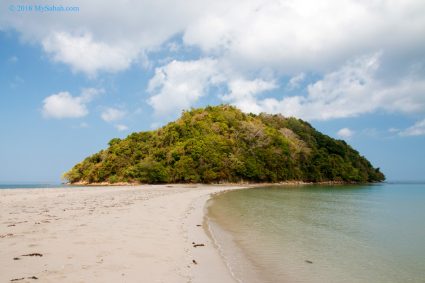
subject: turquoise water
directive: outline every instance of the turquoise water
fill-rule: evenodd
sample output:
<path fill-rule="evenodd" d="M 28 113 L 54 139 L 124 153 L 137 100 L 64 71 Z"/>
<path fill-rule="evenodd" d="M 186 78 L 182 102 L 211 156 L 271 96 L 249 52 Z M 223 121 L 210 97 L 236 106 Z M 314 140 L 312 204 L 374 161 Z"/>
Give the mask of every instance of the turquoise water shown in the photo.
<path fill-rule="evenodd" d="M 60 188 L 69 187 L 69 186 L 62 184 L 33 184 L 27 183 L 29 184 L 0 184 L 0 189 L 30 189 L 49 188 Z"/>
<path fill-rule="evenodd" d="M 361 186 L 319 186 L 314 185 L 269 187 L 227 192 L 214 197 L 209 203 L 207 223 L 218 247 L 234 275 L 244 282 L 425 282 L 425 184 L 380 184 Z"/>

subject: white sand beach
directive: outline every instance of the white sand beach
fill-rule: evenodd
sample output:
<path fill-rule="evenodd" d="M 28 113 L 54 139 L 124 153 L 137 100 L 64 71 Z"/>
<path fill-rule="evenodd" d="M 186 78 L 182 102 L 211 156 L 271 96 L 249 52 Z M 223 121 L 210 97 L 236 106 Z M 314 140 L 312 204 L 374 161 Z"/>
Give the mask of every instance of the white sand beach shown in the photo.
<path fill-rule="evenodd" d="M 146 185 L 144 186 L 65 188 L 55 189 L 5 189 L 0 191 L 0 282 L 62 282 L 235 282 L 203 227 L 204 207 L 211 194 L 225 190 L 242 188 L 238 186 L 176 185 Z"/>

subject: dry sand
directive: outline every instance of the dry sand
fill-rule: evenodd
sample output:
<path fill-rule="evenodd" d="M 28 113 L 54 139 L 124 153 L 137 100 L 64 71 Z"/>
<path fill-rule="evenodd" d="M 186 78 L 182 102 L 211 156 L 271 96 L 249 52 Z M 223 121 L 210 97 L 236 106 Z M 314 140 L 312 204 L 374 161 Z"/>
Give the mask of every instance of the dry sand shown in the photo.
<path fill-rule="evenodd" d="M 0 190 L 0 282 L 9 282 L 14 279 L 19 279 L 13 282 L 193 282 L 218 282 L 222 283 L 235 282 L 204 229 L 204 207 L 211 194 L 225 190 L 242 188 L 238 186 L 173 185 L 153 186 L 69 188 L 63 189 L 16 189 Z M 192 243 L 205 245 L 195 247 Z"/>

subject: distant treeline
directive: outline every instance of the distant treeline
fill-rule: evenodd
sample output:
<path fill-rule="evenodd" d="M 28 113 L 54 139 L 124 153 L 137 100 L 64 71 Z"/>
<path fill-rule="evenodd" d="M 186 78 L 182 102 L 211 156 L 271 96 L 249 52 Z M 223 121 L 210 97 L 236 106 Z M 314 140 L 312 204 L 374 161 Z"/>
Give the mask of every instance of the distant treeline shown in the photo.
<path fill-rule="evenodd" d="M 317 131 L 308 123 L 296 118 L 287 118 L 280 115 L 258 114 L 246 114 L 234 107 L 227 105 L 218 106 L 184 111 L 181 118 L 155 131 L 133 133 L 124 139 L 113 138 L 109 143 L 109 147 L 87 158 L 73 167 L 70 171 L 64 174 L 64 178 L 71 183 L 81 182 L 94 183 L 102 182 L 175 183 L 194 183 L 239 182 L 268 182 L 291 181 L 324 182 L 328 181 L 351 182 L 379 182 L 385 179 L 384 175 L 366 159 L 344 141 L 334 139 Z"/>

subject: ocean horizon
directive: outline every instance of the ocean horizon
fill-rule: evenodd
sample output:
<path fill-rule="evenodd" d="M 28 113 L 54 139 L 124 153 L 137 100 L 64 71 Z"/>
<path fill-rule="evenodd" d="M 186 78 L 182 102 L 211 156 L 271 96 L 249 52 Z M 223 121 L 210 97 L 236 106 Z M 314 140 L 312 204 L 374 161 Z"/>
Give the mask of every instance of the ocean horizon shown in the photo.
<path fill-rule="evenodd" d="M 34 189 L 41 188 L 53 188 L 76 187 L 80 187 L 77 185 L 69 185 L 69 184 L 52 181 L 53 182 L 45 182 L 19 181 L 15 182 L 11 181 L 13 182 L 0 182 L 0 189 L 17 189 L 21 188 L 26 189 L 26 188 L 30 189 L 30 188 Z M 389 180 L 376 184 L 425 184 L 425 180 Z"/>
<path fill-rule="evenodd" d="M 6 182 L 4 183 L 0 183 L 0 189 L 31 189 L 52 188 L 59 188 L 70 187 L 69 185 L 65 184 L 58 183 L 40 182 L 41 183 L 33 182 Z"/>

